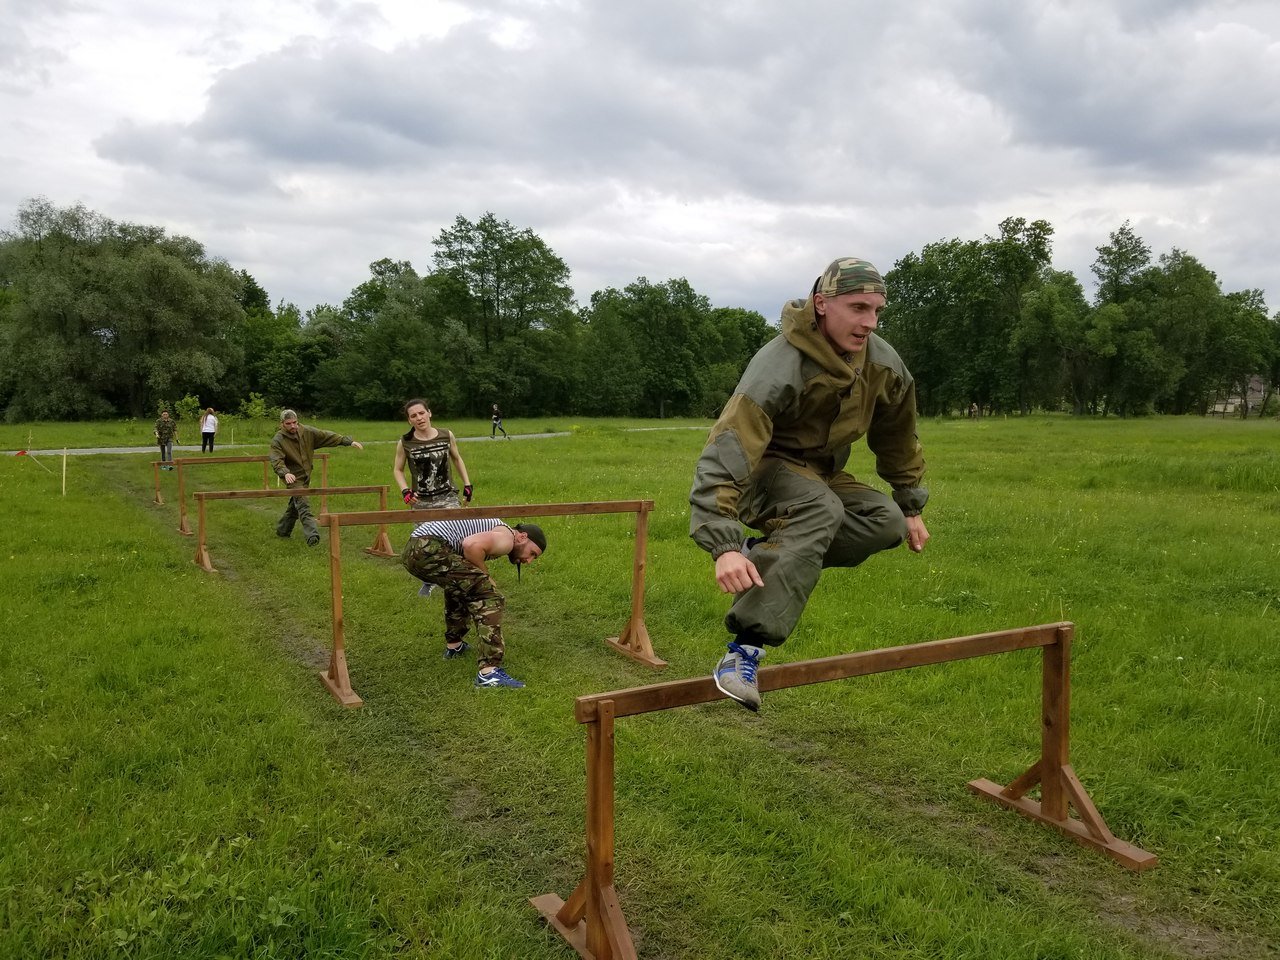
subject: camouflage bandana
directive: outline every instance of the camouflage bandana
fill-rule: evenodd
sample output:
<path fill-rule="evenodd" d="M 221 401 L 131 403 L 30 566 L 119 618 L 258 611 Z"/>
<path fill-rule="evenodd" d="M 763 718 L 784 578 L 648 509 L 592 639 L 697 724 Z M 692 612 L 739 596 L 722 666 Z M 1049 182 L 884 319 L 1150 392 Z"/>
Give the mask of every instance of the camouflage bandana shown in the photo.
<path fill-rule="evenodd" d="M 814 292 L 829 297 L 850 293 L 871 293 L 886 294 L 886 288 L 882 277 L 875 267 L 867 261 L 851 257 L 844 257 L 832 262 L 815 284 Z"/>

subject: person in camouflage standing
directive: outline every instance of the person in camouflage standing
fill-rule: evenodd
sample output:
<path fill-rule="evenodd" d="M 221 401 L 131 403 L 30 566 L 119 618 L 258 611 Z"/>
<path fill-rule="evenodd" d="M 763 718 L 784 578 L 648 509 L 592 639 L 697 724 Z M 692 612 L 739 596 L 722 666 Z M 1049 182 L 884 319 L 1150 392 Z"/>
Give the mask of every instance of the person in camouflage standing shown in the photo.
<path fill-rule="evenodd" d="M 505 556 L 518 567 L 540 557 L 548 545 L 543 531 L 536 524 L 517 524 L 514 528 L 496 519 L 425 521 L 415 528 L 402 554 L 402 564 L 417 579 L 443 588 L 445 600 L 445 659 L 459 659 L 469 647 L 464 638 L 474 623 L 478 642 L 478 672 L 473 685 L 488 688 L 522 688 L 525 684 L 509 676 L 502 667 L 506 650 L 501 630 L 505 602 L 489 573 L 485 561 Z"/>
<path fill-rule="evenodd" d="M 155 423 L 154 434 L 160 449 L 160 459 L 166 463 L 161 469 L 170 470 L 174 469 L 171 464 L 173 445 L 177 435 L 177 422 L 171 418 L 168 410 L 164 408 Z"/>
<path fill-rule="evenodd" d="M 274 471 L 290 489 L 308 488 L 313 464 L 313 449 L 334 446 L 352 446 L 363 451 L 363 445 L 350 437 L 298 423 L 296 411 L 283 409 L 280 428 L 270 442 L 270 461 Z M 285 511 L 278 523 L 276 531 L 279 537 L 286 538 L 291 536 L 296 521 L 301 521 L 308 546 L 319 544 L 319 531 L 307 497 L 301 496 L 290 497 Z"/>
<path fill-rule="evenodd" d="M 868 261 L 843 257 L 830 264 L 805 299 L 793 299 L 782 308 L 782 333 L 756 352 L 713 429 L 698 462 L 690 497 L 692 538 L 714 558 L 716 584 L 736 597 L 724 621 L 733 638 L 713 674 L 718 689 L 754 712 L 761 706 L 756 674 L 765 647 L 781 645 L 793 630 L 824 567 L 855 567 L 875 553 L 907 542 L 913 552 L 920 553 L 930 537 L 921 515 L 929 494 L 921 487 L 925 464 L 917 436 L 915 382 L 896 351 L 874 332 L 886 301 L 884 279 Z M 852 444 L 863 436 L 875 458 L 877 474 L 892 487 L 892 499 L 844 472 Z M 764 535 L 743 540 L 743 523 Z"/>

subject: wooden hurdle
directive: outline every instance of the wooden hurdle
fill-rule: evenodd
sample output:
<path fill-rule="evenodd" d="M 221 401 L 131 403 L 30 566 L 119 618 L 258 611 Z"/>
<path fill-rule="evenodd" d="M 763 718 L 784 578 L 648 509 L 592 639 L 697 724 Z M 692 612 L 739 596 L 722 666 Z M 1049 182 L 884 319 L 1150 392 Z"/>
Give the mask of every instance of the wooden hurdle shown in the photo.
<path fill-rule="evenodd" d="M 1064 622 L 842 655 L 761 668 L 757 676 L 761 692 L 1037 647 L 1043 649 L 1041 739 L 1041 758 L 1005 788 L 983 778 L 967 784 L 970 790 L 1060 831 L 1079 843 L 1101 851 L 1135 872 L 1157 866 L 1157 857 L 1113 836 L 1069 764 L 1069 661 L 1074 625 Z M 709 676 L 580 697 L 575 700 L 575 720 L 587 725 L 586 874 L 566 902 L 552 892 L 529 901 L 580 955 L 589 960 L 634 960 L 637 955 L 614 887 L 614 719 L 724 698 Z M 1039 784 L 1039 802 L 1025 795 Z M 1068 815 L 1072 805 L 1081 819 Z"/>
<path fill-rule="evenodd" d="M 618 637 L 606 638 L 606 643 L 621 654 L 658 670 L 668 665 L 654 653 L 643 617 L 643 608 L 647 545 L 648 514 L 654 509 L 652 500 L 517 505 L 324 514 L 318 520 L 329 526 L 333 646 L 329 670 L 320 673 L 321 680 L 343 706 L 358 707 L 363 702 L 351 687 L 346 659 L 342 600 L 341 527 L 402 522 L 420 523 L 429 520 L 511 517 L 537 517 L 636 513 L 637 521 L 633 563 L 630 618 Z"/>
<path fill-rule="evenodd" d="M 185 536 L 193 536 L 188 522 L 185 483 L 185 467 L 208 464 L 241 463 L 261 463 L 263 474 L 263 490 L 269 490 L 272 473 L 270 467 L 270 456 L 254 456 L 208 457 L 180 458 L 171 461 L 177 470 L 178 494 L 180 510 L 178 531 Z M 328 482 L 328 453 L 319 453 L 315 455 L 321 462 L 321 487 L 326 487 Z M 159 487 L 159 467 L 156 465 L 156 502 L 161 503 Z M 322 514 L 327 508 L 327 502 L 322 497 L 321 510 Z M 294 490 L 291 495 L 308 495 Z"/>
<path fill-rule="evenodd" d="M 194 493 L 198 506 L 198 542 L 194 562 L 208 573 L 216 573 L 207 549 L 207 529 L 206 502 L 214 500 L 281 498 L 298 495 L 296 490 L 283 489 L 279 490 L 203 491 Z M 322 496 L 373 493 L 379 493 L 379 510 L 387 511 L 387 485 L 366 485 L 310 488 L 312 493 Z M 373 545 L 365 549 L 366 554 L 383 557 L 395 557 L 385 524 L 380 526 Z"/>

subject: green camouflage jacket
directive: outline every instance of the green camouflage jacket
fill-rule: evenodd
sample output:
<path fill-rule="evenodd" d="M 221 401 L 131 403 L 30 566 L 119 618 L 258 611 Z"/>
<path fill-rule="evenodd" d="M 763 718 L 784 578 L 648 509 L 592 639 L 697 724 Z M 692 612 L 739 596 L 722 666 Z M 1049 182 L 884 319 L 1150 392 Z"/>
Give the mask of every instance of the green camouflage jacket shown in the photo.
<path fill-rule="evenodd" d="M 353 438 L 299 423 L 297 436 L 289 435 L 283 430 L 279 430 L 270 442 L 269 454 L 272 468 L 282 480 L 286 473 L 292 473 L 300 480 L 308 479 L 312 469 L 312 456 L 314 449 L 335 446 L 350 446 Z"/>
<path fill-rule="evenodd" d="M 819 480 L 829 479 L 847 464 L 852 443 L 863 437 L 876 459 L 876 471 L 893 489 L 893 498 L 908 516 L 920 513 L 929 495 L 921 486 L 925 465 L 916 430 L 915 384 L 897 352 L 874 332 L 861 352 L 840 357 L 818 329 L 812 299 L 789 301 L 782 310 L 782 332 L 755 355 L 713 429 L 698 462 L 691 495 L 691 537 L 715 557 L 742 544 L 739 504 L 753 473 L 765 458 L 784 460 Z"/>
<path fill-rule="evenodd" d="M 172 419 L 166 420 L 163 418 L 158 418 L 155 422 L 155 435 L 159 443 L 166 443 L 172 441 L 176 435 L 178 425 L 176 420 Z"/>

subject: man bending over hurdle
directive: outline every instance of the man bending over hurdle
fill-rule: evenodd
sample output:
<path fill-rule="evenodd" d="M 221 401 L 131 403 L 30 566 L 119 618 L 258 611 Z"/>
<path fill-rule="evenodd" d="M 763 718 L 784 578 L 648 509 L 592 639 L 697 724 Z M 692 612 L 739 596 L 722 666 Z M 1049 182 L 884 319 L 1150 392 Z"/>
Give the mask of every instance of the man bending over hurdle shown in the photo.
<path fill-rule="evenodd" d="M 470 647 L 464 638 L 474 622 L 478 644 L 478 672 L 473 685 L 485 688 L 523 688 L 526 684 L 508 675 L 502 667 L 505 649 L 501 628 L 505 601 L 488 571 L 486 561 L 506 556 L 517 569 L 542 555 L 548 545 L 541 527 L 530 523 L 512 527 L 495 518 L 425 521 L 415 528 L 402 555 L 403 566 L 420 581 L 442 587 L 445 599 L 445 659 L 458 659 Z"/>

